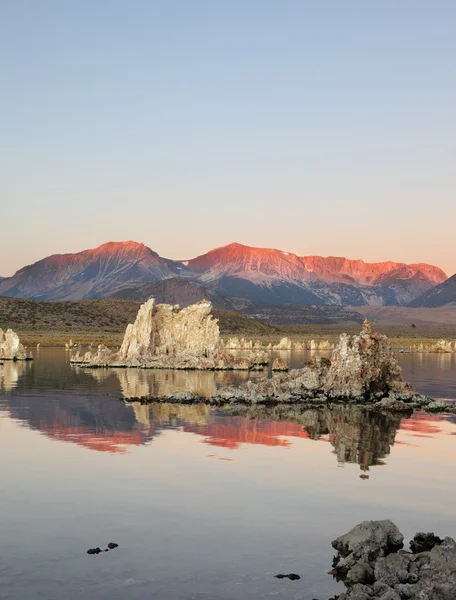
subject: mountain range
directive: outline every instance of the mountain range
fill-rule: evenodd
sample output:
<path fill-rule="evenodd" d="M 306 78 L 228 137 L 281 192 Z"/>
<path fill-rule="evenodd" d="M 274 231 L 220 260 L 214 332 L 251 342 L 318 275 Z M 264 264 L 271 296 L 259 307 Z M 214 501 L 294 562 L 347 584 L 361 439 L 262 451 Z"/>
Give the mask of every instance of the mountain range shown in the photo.
<path fill-rule="evenodd" d="M 339 257 L 300 256 L 276 249 L 255 248 L 235 243 L 221 247 L 190 260 L 172 260 L 164 258 L 143 244 L 130 241 L 106 243 L 97 248 L 71 254 L 52 255 L 19 270 L 12 277 L 0 278 L 0 295 L 41 300 L 76 300 L 114 296 L 126 298 L 141 299 L 154 292 L 147 287 L 162 281 L 162 296 L 186 293 L 197 297 L 202 293 L 226 309 L 246 309 L 249 303 L 259 306 L 291 304 L 332 305 L 380 305 L 403 306 L 415 301 L 431 289 L 447 280 L 445 273 L 438 267 L 422 263 L 409 265 L 395 262 L 370 263 Z"/>

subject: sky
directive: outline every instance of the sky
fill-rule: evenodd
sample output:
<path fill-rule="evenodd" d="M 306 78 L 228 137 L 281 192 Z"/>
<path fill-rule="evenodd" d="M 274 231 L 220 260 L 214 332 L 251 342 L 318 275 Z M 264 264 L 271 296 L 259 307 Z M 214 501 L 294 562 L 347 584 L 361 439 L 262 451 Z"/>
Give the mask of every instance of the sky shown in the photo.
<path fill-rule="evenodd" d="M 0 250 L 0 275 L 7 276 L 19 268 L 54 253 L 75 252 L 110 241 L 137 240 L 168 258 L 185 259 L 234 241 L 254 246 L 278 248 L 301 255 L 343 256 L 373 261 L 425 262 L 438 265 L 450 275 L 456 272 L 455 226 L 456 213 L 456 3 L 452 0 L 386 0 L 377 3 L 360 0 L 190 0 L 0 0 Z"/>

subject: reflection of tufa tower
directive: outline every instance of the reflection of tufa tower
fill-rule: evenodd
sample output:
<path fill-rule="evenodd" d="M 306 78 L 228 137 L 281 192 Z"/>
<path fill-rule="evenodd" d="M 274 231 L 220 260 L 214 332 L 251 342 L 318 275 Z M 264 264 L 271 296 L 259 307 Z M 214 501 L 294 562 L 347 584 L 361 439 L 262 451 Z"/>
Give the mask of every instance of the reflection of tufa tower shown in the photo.
<path fill-rule="evenodd" d="M 15 388 L 20 378 L 28 367 L 29 365 L 27 362 L 7 361 L 0 365 L 0 389 L 8 392 Z"/>
<path fill-rule="evenodd" d="M 147 428 L 147 430 L 150 430 L 151 426 L 150 420 L 149 407 L 148 405 L 143 405 L 137 402 L 131 403 L 131 405 L 133 408 L 136 420 Z"/>
<path fill-rule="evenodd" d="M 303 425 L 310 439 L 318 440 L 327 435 L 334 452 L 341 467 L 344 463 L 357 463 L 363 471 L 368 471 L 370 466 L 383 464 L 383 459 L 389 454 L 402 418 L 399 414 L 392 414 L 386 415 L 370 411 L 358 406 L 333 405 L 331 409 L 323 408 L 302 409 L 298 406 L 294 407 L 281 407 L 280 405 L 273 408 L 245 407 L 235 407 L 231 410 L 224 407 L 224 411 L 229 410 L 230 414 L 245 416 L 256 419 L 267 419 L 284 421 L 296 423 Z"/>

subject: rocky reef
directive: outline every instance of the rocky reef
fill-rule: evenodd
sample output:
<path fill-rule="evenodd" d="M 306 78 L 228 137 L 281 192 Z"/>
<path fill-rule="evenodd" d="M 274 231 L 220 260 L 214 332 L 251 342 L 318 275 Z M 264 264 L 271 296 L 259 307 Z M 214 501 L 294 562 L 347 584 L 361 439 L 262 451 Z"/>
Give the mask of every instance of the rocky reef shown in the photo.
<path fill-rule="evenodd" d="M 73 364 L 79 364 L 90 367 L 130 367 L 164 369 L 233 370 L 256 370 L 268 363 L 268 357 L 264 352 L 250 351 L 247 356 L 236 357 L 226 351 L 221 344 L 218 322 L 212 315 L 212 304 L 206 300 L 182 309 L 177 305 L 157 304 L 152 297 L 140 307 L 135 322 L 128 325 L 119 352 L 114 352 L 101 344 L 96 352 L 87 352 L 82 356 L 79 351 L 69 360 Z"/>
<path fill-rule="evenodd" d="M 332 545 L 338 554 L 334 557 L 332 575 L 346 585 L 347 590 L 337 598 L 340 600 L 454 600 L 456 596 L 456 541 L 449 537 L 440 538 L 431 533 L 417 533 L 410 544 L 410 551 L 403 550 L 404 537 L 395 524 L 388 520 L 381 521 L 365 521 L 356 526 L 347 533 L 333 541 Z"/>
<path fill-rule="evenodd" d="M 0 360 L 30 360 L 33 358 L 27 355 L 26 349 L 24 347 L 20 342 L 19 336 L 11 329 L 9 329 L 5 332 L 0 328 Z"/>

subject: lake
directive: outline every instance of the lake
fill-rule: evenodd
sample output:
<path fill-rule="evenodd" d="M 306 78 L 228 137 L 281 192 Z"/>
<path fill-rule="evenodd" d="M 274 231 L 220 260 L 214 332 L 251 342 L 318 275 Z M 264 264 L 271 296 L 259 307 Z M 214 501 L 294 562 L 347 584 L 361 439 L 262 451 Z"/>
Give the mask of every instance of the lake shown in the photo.
<path fill-rule="evenodd" d="M 188 406 L 126 404 L 119 398 L 191 389 L 208 394 L 217 387 L 242 380 L 246 374 L 126 370 L 87 370 L 70 366 L 64 350 L 42 348 L 31 363 L 6 363 L 0 367 L 0 597 L 4 600 L 30 600 L 41 599 L 140 600 L 145 599 L 246 600 L 262 598 L 324 600 L 344 589 L 327 574 L 333 557 L 330 541 L 364 519 L 392 519 L 409 541 L 415 532 L 423 530 L 456 537 L 455 472 L 456 458 L 456 416 L 415 413 L 411 418 L 368 414 L 358 409 L 290 411 L 285 414 L 264 410 L 245 416 L 225 413 L 204 405 Z M 456 354 L 399 354 L 405 377 L 419 390 L 436 398 L 456 399 Z M 299 366 L 310 353 L 279 353 L 292 366 Z M 120 544 L 117 549 L 91 557 L 86 549 L 105 546 L 111 541 Z M 292 572 L 302 575 L 300 581 L 278 580 L 273 575 Z"/>

